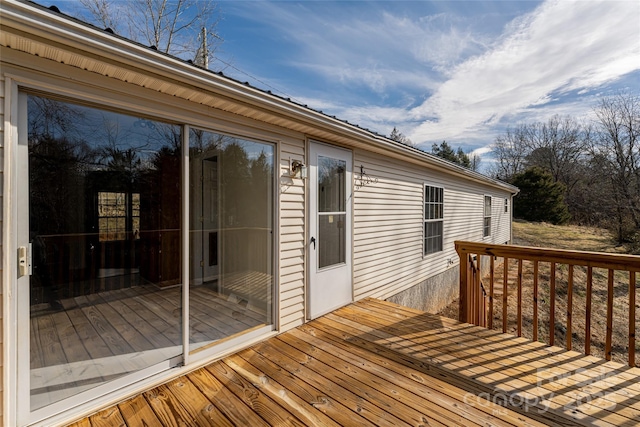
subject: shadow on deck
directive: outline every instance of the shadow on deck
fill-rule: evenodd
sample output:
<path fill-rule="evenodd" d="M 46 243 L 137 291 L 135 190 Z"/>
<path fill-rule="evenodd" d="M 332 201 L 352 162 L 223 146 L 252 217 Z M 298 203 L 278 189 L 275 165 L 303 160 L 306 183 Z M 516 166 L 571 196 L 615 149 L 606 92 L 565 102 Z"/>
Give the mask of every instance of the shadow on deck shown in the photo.
<path fill-rule="evenodd" d="M 96 426 L 189 425 L 218 426 L 305 425 L 309 426 L 462 425 L 466 426 L 553 425 L 563 426 L 578 425 L 637 426 L 640 419 L 640 369 L 553 347 L 373 299 L 366 299 L 338 310 L 297 328 L 265 341 L 79 421 L 73 426 Z"/>

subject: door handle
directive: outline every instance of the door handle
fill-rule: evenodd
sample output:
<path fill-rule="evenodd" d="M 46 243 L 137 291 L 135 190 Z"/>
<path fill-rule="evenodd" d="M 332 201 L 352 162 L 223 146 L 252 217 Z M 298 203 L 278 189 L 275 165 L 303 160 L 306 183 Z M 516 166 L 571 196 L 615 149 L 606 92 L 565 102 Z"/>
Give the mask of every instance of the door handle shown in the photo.
<path fill-rule="evenodd" d="M 315 237 L 311 237 L 310 243 L 314 244 L 313 245 L 314 251 L 316 248 L 316 241 Z"/>
<path fill-rule="evenodd" d="M 29 247 L 25 246 L 20 246 L 18 249 L 18 277 L 22 277 L 27 275 L 31 275 L 31 262 L 30 258 L 31 254 L 31 244 L 29 244 Z"/>

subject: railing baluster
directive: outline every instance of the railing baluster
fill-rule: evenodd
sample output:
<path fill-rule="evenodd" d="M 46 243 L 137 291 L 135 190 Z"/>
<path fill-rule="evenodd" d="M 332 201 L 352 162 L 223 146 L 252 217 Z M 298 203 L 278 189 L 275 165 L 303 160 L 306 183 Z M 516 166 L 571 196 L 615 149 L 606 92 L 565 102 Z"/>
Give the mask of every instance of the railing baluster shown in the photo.
<path fill-rule="evenodd" d="M 459 321 L 464 322 L 468 322 L 469 293 L 468 274 L 469 265 L 469 261 L 467 253 L 461 250 L 459 253 L 460 266 L 459 264 L 460 277 L 459 306 L 458 315 Z"/>
<path fill-rule="evenodd" d="M 507 327 L 507 308 L 508 286 L 508 268 L 509 258 L 504 257 L 503 288 L 503 295 L 502 302 L 503 300 L 502 315 L 502 329 L 503 333 L 506 333 Z"/>
<path fill-rule="evenodd" d="M 574 270 L 574 265 L 569 265 L 568 281 L 567 298 L 567 315 L 566 340 L 567 350 L 572 350 L 572 316 L 573 294 Z"/>
<path fill-rule="evenodd" d="M 477 304 L 477 299 L 475 283 L 475 273 L 473 263 L 473 255 L 470 255 L 469 261 L 470 277 L 470 284 L 469 282 L 470 290 L 470 305 L 471 303 L 470 310 L 470 318 L 469 323 L 475 324 Z"/>
<path fill-rule="evenodd" d="M 518 266 L 517 289 L 517 336 L 520 337 L 522 336 L 522 284 L 523 264 L 523 260 L 518 258 Z"/>
<path fill-rule="evenodd" d="M 483 312 L 482 307 L 484 304 L 484 300 L 481 285 L 481 281 L 480 264 L 481 260 L 479 254 L 476 255 L 475 276 L 475 284 L 474 284 L 476 295 L 476 325 L 484 326 L 482 320 Z"/>
<path fill-rule="evenodd" d="M 550 309 L 549 332 L 549 345 L 553 347 L 555 340 L 555 302 L 556 270 L 556 266 L 555 262 L 551 262 L 550 265 Z"/>
<path fill-rule="evenodd" d="M 467 322 L 473 324 L 474 322 L 474 309 L 476 301 L 475 300 L 475 292 L 474 288 L 475 278 L 473 268 L 473 261 L 472 256 L 473 255 L 469 254 L 467 259 L 468 279 L 468 284 L 467 282 L 468 290 L 468 318 Z"/>
<path fill-rule="evenodd" d="M 612 337 L 613 315 L 613 302 L 614 280 L 614 270 L 609 268 L 608 273 L 608 284 L 607 307 L 606 329 L 605 352 L 605 356 L 606 360 L 611 360 L 612 344 Z"/>
<path fill-rule="evenodd" d="M 635 366 L 635 313 L 636 273 L 633 271 L 630 272 L 629 289 L 629 355 L 629 366 Z"/>
<path fill-rule="evenodd" d="M 533 326 L 533 341 L 538 341 L 538 269 L 539 265 L 536 259 L 533 266 Z"/>
<path fill-rule="evenodd" d="M 506 334 L 508 325 L 509 261 L 513 259 L 518 261 L 517 293 L 517 335 L 522 335 L 524 309 L 522 300 L 523 286 L 527 285 L 524 274 L 524 262 L 533 262 L 533 341 L 540 341 L 540 274 L 546 272 L 546 268 L 541 268 L 539 263 L 550 263 L 549 284 L 549 345 L 555 345 L 557 265 L 568 265 L 566 316 L 566 348 L 571 350 L 573 345 L 573 311 L 574 299 L 581 304 L 583 297 L 579 294 L 574 294 L 576 266 L 586 271 L 585 331 L 584 353 L 591 355 L 592 331 L 592 315 L 599 316 L 592 308 L 594 291 L 604 289 L 605 283 L 598 274 L 594 281 L 594 268 L 608 271 L 606 310 L 606 336 L 603 343 L 606 360 L 612 360 L 613 340 L 614 293 L 615 289 L 616 271 L 629 273 L 628 320 L 628 364 L 633 367 L 638 354 L 636 337 L 637 331 L 637 285 L 639 257 L 632 255 L 587 252 L 557 249 L 524 247 L 455 241 L 456 250 L 460 258 L 460 303 L 459 319 L 464 322 L 476 324 L 493 328 L 493 320 L 496 315 L 494 301 L 496 291 L 495 260 L 499 257 L 503 259 L 502 329 Z M 480 268 L 484 256 L 490 256 L 489 286 L 487 290 Z M 620 328 L 627 329 L 627 325 L 615 324 Z"/>
<path fill-rule="evenodd" d="M 486 290 L 482 281 L 482 255 L 478 254 L 478 262 L 477 266 L 478 272 L 478 280 L 481 302 L 481 325 L 486 328 L 487 324 L 486 316 L 487 310 L 486 303 L 487 305 L 487 299 Z"/>
<path fill-rule="evenodd" d="M 587 269 L 587 279 L 586 302 L 586 307 L 585 311 L 586 315 L 585 322 L 585 354 L 590 356 L 591 336 L 591 314 L 592 296 L 593 274 L 593 269 L 590 265 Z"/>
<path fill-rule="evenodd" d="M 494 287 L 494 257 L 490 255 L 490 280 L 489 303 L 489 324 L 488 328 L 493 330 L 493 309 Z"/>
<path fill-rule="evenodd" d="M 474 267 L 474 262 L 473 255 L 469 254 L 469 264 L 471 280 L 470 281 L 471 291 L 470 295 L 471 295 L 470 301 L 471 303 L 470 318 L 469 323 L 476 325 L 478 325 L 477 319 L 478 301 L 478 292 L 476 284 L 477 276 L 476 271 Z"/>

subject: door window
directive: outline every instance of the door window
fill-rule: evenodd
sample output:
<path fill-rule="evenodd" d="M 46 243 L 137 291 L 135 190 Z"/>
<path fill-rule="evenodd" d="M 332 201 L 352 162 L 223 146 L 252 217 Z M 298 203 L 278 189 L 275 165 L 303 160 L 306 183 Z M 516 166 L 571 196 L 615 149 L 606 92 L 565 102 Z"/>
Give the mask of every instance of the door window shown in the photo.
<path fill-rule="evenodd" d="M 323 156 L 318 156 L 317 188 L 318 200 L 318 267 L 323 268 L 344 263 L 346 254 L 346 236 L 345 231 L 346 209 L 346 161 Z"/>

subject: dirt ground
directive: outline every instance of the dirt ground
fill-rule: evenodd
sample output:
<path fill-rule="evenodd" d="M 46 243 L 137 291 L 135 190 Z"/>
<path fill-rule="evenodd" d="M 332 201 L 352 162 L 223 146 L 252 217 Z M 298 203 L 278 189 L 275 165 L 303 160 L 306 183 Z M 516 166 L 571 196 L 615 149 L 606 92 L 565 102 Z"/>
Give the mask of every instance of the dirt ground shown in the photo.
<path fill-rule="evenodd" d="M 519 245 L 604 252 L 623 253 L 625 248 L 616 246 L 607 230 L 573 226 L 557 226 L 549 224 L 514 222 L 514 243 Z M 626 364 L 628 360 L 629 273 L 616 272 L 614 278 L 612 360 Z M 604 358 L 606 330 L 607 285 L 608 270 L 594 268 L 591 311 L 591 354 Z M 586 320 L 586 268 L 575 266 L 571 317 L 572 321 L 571 340 L 572 350 L 584 353 Z M 555 345 L 567 348 L 568 281 L 569 269 L 568 265 L 558 264 L 556 270 L 555 323 Z M 549 287 L 550 263 L 539 263 L 538 308 L 538 341 L 549 343 L 550 297 Z M 533 311 L 534 303 L 533 280 L 533 263 L 525 261 L 523 265 L 522 326 L 522 336 L 533 339 Z M 517 334 L 517 260 L 510 260 L 508 274 L 507 333 Z M 503 259 L 498 258 L 495 262 L 493 329 L 502 330 Z M 636 274 L 635 293 L 636 318 L 635 322 L 636 336 L 640 333 L 640 278 Z M 437 314 L 451 318 L 458 319 L 458 301 L 456 300 Z M 636 366 L 640 366 L 640 340 L 636 339 Z M 485 277 L 484 282 L 490 281 Z"/>

